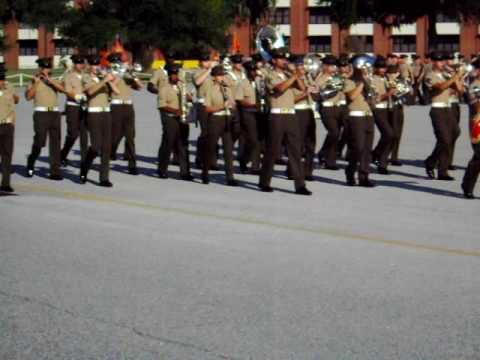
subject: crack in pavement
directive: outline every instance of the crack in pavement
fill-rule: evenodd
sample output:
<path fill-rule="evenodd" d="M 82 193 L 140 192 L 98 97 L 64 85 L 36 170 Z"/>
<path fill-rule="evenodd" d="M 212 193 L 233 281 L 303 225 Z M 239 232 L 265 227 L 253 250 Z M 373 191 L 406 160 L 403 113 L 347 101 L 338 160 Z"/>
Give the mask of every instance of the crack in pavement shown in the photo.
<path fill-rule="evenodd" d="M 241 360 L 238 358 L 215 352 L 214 350 L 198 345 L 153 335 L 140 330 L 136 326 L 132 327 L 124 322 L 112 322 L 97 317 L 85 316 L 79 313 L 63 308 L 57 306 L 45 301 L 22 295 L 12 294 L 3 290 L 0 290 L 0 296 L 15 300 L 21 301 L 25 303 L 34 304 L 42 306 L 58 312 L 66 314 L 77 319 L 86 320 L 91 320 L 106 325 L 110 325 L 120 329 L 127 330 L 144 339 L 153 340 L 158 342 L 181 347 L 186 349 L 198 351 L 207 354 L 212 355 L 223 360 Z"/>

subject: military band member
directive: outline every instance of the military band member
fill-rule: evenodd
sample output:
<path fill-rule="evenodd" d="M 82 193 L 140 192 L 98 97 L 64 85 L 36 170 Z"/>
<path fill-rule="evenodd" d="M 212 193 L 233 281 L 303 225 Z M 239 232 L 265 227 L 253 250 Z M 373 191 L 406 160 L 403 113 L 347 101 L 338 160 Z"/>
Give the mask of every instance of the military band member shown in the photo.
<path fill-rule="evenodd" d="M 458 126 L 451 110 L 450 99 L 450 88 L 456 84 L 463 75 L 461 72 L 457 72 L 449 79 L 446 78 L 444 73 L 445 69 L 445 59 L 443 54 L 439 52 L 431 53 L 432 71 L 425 76 L 425 82 L 430 91 L 432 102 L 430 114 L 436 140 L 436 144 L 432 153 L 425 161 L 425 167 L 427 175 L 429 179 L 435 179 L 435 174 L 434 169 L 438 166 L 438 180 L 445 180 L 450 181 L 455 179 L 448 174 L 449 161 L 452 149 L 453 138 Z"/>
<path fill-rule="evenodd" d="M 14 192 L 14 190 L 11 186 L 11 165 L 14 147 L 14 132 L 16 116 L 15 113 L 15 105 L 19 103 L 19 98 L 16 93 L 14 87 L 7 82 L 5 78 L 6 72 L 4 65 L 4 63 L 0 63 L 0 156 L 2 171 L 2 179 L 0 187 L 0 192 Z"/>
<path fill-rule="evenodd" d="M 285 139 L 289 160 L 290 173 L 295 182 L 296 193 L 302 195 L 310 195 L 312 194 L 306 187 L 301 161 L 301 141 L 299 128 L 295 112 L 295 102 L 293 88 L 297 87 L 301 90 L 305 90 L 305 86 L 296 72 L 287 75 L 286 71 L 288 62 L 286 52 L 280 48 L 272 52 L 274 69 L 270 71 L 266 81 L 267 87 L 270 92 L 270 116 L 268 120 L 268 126 L 265 155 L 263 161 L 259 185 L 261 191 L 266 192 L 272 192 L 271 181 L 273 174 L 275 160 L 279 157 L 283 140 Z"/>
<path fill-rule="evenodd" d="M 197 122 L 200 127 L 200 134 L 197 140 L 196 166 L 201 169 L 203 168 L 202 161 L 205 156 L 205 150 L 207 138 L 208 125 L 207 127 L 208 115 L 204 106 L 206 94 L 212 82 L 211 76 L 211 72 L 214 62 L 210 60 L 210 53 L 205 52 L 199 56 L 199 68 L 195 73 L 193 78 L 194 80 L 194 84 L 197 90 L 197 97 L 195 105 L 197 117 Z M 212 162 L 216 165 L 216 160 Z"/>
<path fill-rule="evenodd" d="M 456 122 L 457 126 L 453 134 L 451 148 L 451 152 L 449 160 L 449 170 L 454 170 L 456 169 L 453 163 L 455 148 L 456 143 L 461 134 L 460 123 L 461 116 L 460 103 L 460 99 L 462 98 L 465 91 L 463 78 L 457 81 L 454 86 L 450 87 L 450 102 L 452 114 Z M 455 58 L 453 53 L 448 53 L 447 56 L 446 65 L 447 73 L 453 75 L 456 71 Z"/>
<path fill-rule="evenodd" d="M 399 153 L 400 145 L 403 133 L 404 123 L 404 101 L 409 101 L 406 99 L 400 99 L 393 96 L 391 98 L 389 109 L 389 120 L 391 127 L 393 130 L 393 136 L 391 149 L 390 162 L 391 166 L 403 166 L 399 158 Z M 395 83 L 398 80 L 403 79 L 398 66 L 392 65 L 387 67 L 387 81 L 392 87 L 396 87 Z"/>
<path fill-rule="evenodd" d="M 327 135 L 325 139 L 322 147 L 318 154 L 319 161 L 321 165 L 324 165 L 324 168 L 330 170 L 337 170 L 339 169 L 336 163 L 337 157 L 337 150 L 340 130 L 339 128 L 341 119 L 340 106 L 339 102 L 342 96 L 340 90 L 332 97 L 320 99 L 320 110 L 322 122 L 327 131 Z M 320 91 L 320 95 L 329 85 L 333 77 L 337 75 L 337 68 L 338 62 L 337 58 L 332 55 L 328 55 L 322 60 L 323 66 L 322 72 L 315 80 L 315 84 Z"/>
<path fill-rule="evenodd" d="M 375 122 L 381 136 L 379 141 L 372 154 L 372 161 L 377 164 L 379 173 L 385 175 L 389 174 L 387 167 L 388 167 L 389 158 L 392 148 L 394 135 L 394 131 L 389 120 L 389 106 L 390 100 L 393 95 L 395 90 L 389 84 L 386 77 L 387 65 L 385 59 L 382 57 L 377 57 L 374 66 L 374 74 L 372 80 L 372 85 L 375 91 L 376 97 L 372 108 Z"/>
<path fill-rule="evenodd" d="M 176 64 L 168 64 L 165 69 L 167 72 L 169 81 L 159 89 L 160 109 L 163 128 L 162 140 L 158 162 L 158 176 L 163 179 L 168 179 L 168 167 L 173 150 L 177 149 L 178 160 L 180 167 L 180 179 L 187 181 L 194 180 L 190 173 L 187 145 L 182 138 L 182 134 L 188 130 L 189 125 L 185 120 L 187 114 L 183 113 L 182 102 L 188 99 L 182 99 L 181 86 L 187 86 L 181 82 L 179 78 L 180 66 Z"/>
<path fill-rule="evenodd" d="M 346 171 L 347 186 L 354 186 L 357 184 L 355 176 L 358 169 L 358 185 L 364 187 L 374 187 L 375 185 L 369 178 L 369 167 L 371 160 L 371 155 L 374 136 L 374 124 L 373 115 L 368 102 L 368 94 L 371 94 L 372 89 L 369 89 L 368 73 L 368 69 L 357 63 L 358 58 L 353 58 L 354 71 L 351 79 L 346 79 L 344 90 L 347 97 L 349 112 L 349 117 L 346 124 L 348 137 L 348 163 Z"/>
<path fill-rule="evenodd" d="M 84 107 L 86 102 L 86 98 L 83 87 L 82 79 L 85 66 L 85 58 L 81 55 L 72 55 L 71 58 L 73 65 L 72 69 L 66 71 L 63 77 L 63 82 L 67 97 L 66 107 L 65 108 L 67 127 L 67 133 L 64 145 L 61 151 L 61 162 L 63 166 L 68 166 L 68 155 L 78 137 L 80 137 L 80 145 L 81 161 L 84 162 L 88 146 L 88 137 L 85 120 L 85 111 Z"/>
<path fill-rule="evenodd" d="M 468 92 L 468 96 L 471 112 L 469 124 L 470 134 L 471 141 L 474 153 L 473 156 L 468 165 L 462 182 L 462 188 L 465 198 L 470 199 L 475 198 L 473 193 L 480 171 L 480 60 L 476 59 L 471 63 L 474 67 L 473 75 L 474 79 L 470 85 Z"/>
<path fill-rule="evenodd" d="M 50 179 L 55 180 L 63 180 L 60 169 L 61 133 L 61 114 L 58 105 L 58 92 L 64 92 L 64 86 L 58 81 L 51 78 L 51 71 L 53 64 L 51 58 L 41 58 L 36 61 L 40 69 L 38 74 L 34 76 L 32 83 L 28 86 L 25 96 L 28 101 L 34 100 L 34 113 L 33 117 L 34 127 L 34 136 L 32 148 L 27 161 L 27 177 L 33 177 L 35 163 L 41 152 L 41 149 L 46 145 L 47 135 L 49 139 Z"/>
<path fill-rule="evenodd" d="M 305 180 L 313 181 L 314 162 L 316 142 L 316 125 L 314 112 L 315 108 L 315 104 L 312 95 L 316 90 L 315 82 L 307 73 L 304 64 L 304 55 L 299 55 L 294 60 L 296 67 L 296 71 L 305 85 L 305 90 L 300 90 L 297 88 L 293 88 L 295 99 L 295 107 L 296 115 L 300 130 L 300 135 L 302 154 L 304 158 L 303 169 Z"/>
<path fill-rule="evenodd" d="M 202 182 L 209 185 L 209 170 L 215 159 L 216 147 L 220 138 L 222 139 L 223 151 L 225 164 L 226 184 L 229 186 L 238 186 L 238 182 L 234 179 L 233 164 L 232 116 L 236 105 L 233 93 L 231 89 L 225 82 L 225 71 L 222 65 L 217 65 L 211 70 L 212 81 L 205 94 L 205 100 L 204 105 L 206 113 L 209 115 L 206 125 L 207 131 L 207 136 L 205 145 L 204 158 L 202 161 Z"/>
<path fill-rule="evenodd" d="M 232 67 L 232 69 L 226 73 L 225 79 L 225 83 L 229 86 L 235 99 L 237 98 L 237 92 L 242 80 L 246 79 L 246 75 L 243 66 L 243 55 L 239 54 L 235 54 L 230 56 L 230 60 Z M 241 127 L 241 108 L 237 107 L 233 110 L 232 119 L 232 139 L 234 144 L 239 140 L 238 153 L 238 159 L 243 158 L 243 153 L 245 150 L 245 144 L 244 131 Z"/>
<path fill-rule="evenodd" d="M 250 173 L 259 175 L 260 171 L 260 155 L 259 124 L 262 119 L 260 118 L 261 106 L 260 97 L 257 80 L 257 69 L 253 60 L 243 64 L 246 74 L 246 78 L 241 81 L 237 90 L 236 99 L 241 110 L 241 127 L 245 141 L 244 150 L 240 155 L 240 168 L 243 174 L 249 171 L 247 166 L 251 161 L 251 166 Z"/>
<path fill-rule="evenodd" d="M 88 173 L 96 157 L 101 155 L 100 178 L 99 186 L 110 187 L 114 185 L 109 181 L 110 159 L 112 144 L 112 137 L 111 133 L 112 127 L 112 122 L 110 104 L 110 97 L 114 94 L 120 94 L 119 90 L 114 84 L 116 77 L 111 73 L 105 73 L 99 68 L 100 58 L 94 55 L 88 58 L 89 70 L 85 75 L 83 79 L 83 85 L 88 98 L 87 109 L 87 126 L 90 136 L 90 144 L 85 160 L 81 166 L 80 179 L 81 183 L 86 183 Z"/>
<path fill-rule="evenodd" d="M 413 61 L 412 68 L 413 81 L 414 95 L 413 93 L 414 104 L 423 103 L 421 90 L 421 86 L 423 82 L 423 64 L 422 59 L 417 55 L 415 54 L 411 56 Z"/>
<path fill-rule="evenodd" d="M 339 138 L 337 148 L 337 158 L 342 158 L 343 149 L 344 149 L 347 143 L 347 136 L 346 129 L 345 125 L 348 119 L 349 113 L 346 96 L 343 90 L 340 91 L 340 95 L 338 103 L 339 113 Z M 338 75 L 345 80 L 351 77 L 352 73 L 352 68 L 350 64 L 349 58 L 347 54 L 340 54 L 338 61 Z"/>
<path fill-rule="evenodd" d="M 124 76 L 117 74 L 114 83 L 120 94 L 112 93 L 111 100 L 112 134 L 112 143 L 111 160 L 116 159 L 117 150 L 122 138 L 125 137 L 125 154 L 128 161 L 128 173 L 134 175 L 138 175 L 136 161 L 135 138 L 135 112 L 132 99 L 132 89 L 137 91 L 142 89 L 142 84 L 140 80 L 127 72 Z M 109 55 L 108 60 L 112 66 L 122 66 L 121 54 L 117 53 Z"/>

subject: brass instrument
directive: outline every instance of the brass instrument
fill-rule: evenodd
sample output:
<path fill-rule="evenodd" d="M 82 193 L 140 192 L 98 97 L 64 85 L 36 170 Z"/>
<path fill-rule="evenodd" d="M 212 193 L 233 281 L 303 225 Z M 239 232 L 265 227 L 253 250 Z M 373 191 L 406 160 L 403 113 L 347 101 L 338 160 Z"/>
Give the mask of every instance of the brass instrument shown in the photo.
<path fill-rule="evenodd" d="M 323 89 L 320 90 L 319 95 L 322 100 L 327 100 L 334 97 L 340 92 L 344 89 L 345 79 L 337 74 L 336 74 L 330 78 L 327 82 Z"/>
<path fill-rule="evenodd" d="M 391 88 L 395 88 L 396 92 L 393 96 L 394 103 L 397 104 L 404 104 L 408 101 L 407 97 L 412 93 L 413 89 L 413 88 L 408 80 L 398 77 L 396 78 L 388 81 L 390 89 Z"/>
<path fill-rule="evenodd" d="M 365 85 L 364 88 L 363 94 L 365 98 L 368 102 L 372 102 L 376 99 L 378 94 L 373 85 L 372 78 L 373 80 L 373 66 L 375 61 L 374 57 L 367 55 L 359 55 L 353 59 L 352 64 L 354 68 L 363 70 L 365 72 L 365 76 L 363 81 Z"/>
<path fill-rule="evenodd" d="M 269 62 L 272 58 L 271 54 L 272 50 L 276 49 L 285 48 L 285 42 L 282 35 L 273 27 L 269 25 L 263 27 L 258 31 L 255 42 L 257 50 L 265 61 Z"/>
<path fill-rule="evenodd" d="M 260 110 L 263 114 L 267 112 L 267 95 L 268 95 L 265 78 L 261 72 L 257 72 L 257 74 L 260 73 L 255 80 L 255 83 L 259 100 L 260 106 Z"/>

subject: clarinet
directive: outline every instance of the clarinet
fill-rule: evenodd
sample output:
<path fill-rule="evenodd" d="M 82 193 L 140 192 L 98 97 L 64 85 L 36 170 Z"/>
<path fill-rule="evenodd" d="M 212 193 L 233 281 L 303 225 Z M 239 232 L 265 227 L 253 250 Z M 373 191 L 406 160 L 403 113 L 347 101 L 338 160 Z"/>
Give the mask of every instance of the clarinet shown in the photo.
<path fill-rule="evenodd" d="M 221 83 L 220 84 L 220 88 L 223 98 L 224 103 L 225 103 L 229 100 L 228 93 L 228 86 L 223 82 Z M 230 117 L 231 115 L 231 111 L 227 104 L 224 110 L 227 117 Z"/>

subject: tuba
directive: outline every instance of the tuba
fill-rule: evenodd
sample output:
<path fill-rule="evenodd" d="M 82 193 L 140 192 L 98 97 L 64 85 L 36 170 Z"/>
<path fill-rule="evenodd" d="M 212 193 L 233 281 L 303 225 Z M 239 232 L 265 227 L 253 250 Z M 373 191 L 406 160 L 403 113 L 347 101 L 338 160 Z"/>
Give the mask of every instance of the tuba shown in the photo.
<path fill-rule="evenodd" d="M 408 101 L 408 96 L 412 93 L 413 89 L 409 81 L 406 79 L 399 77 L 394 80 L 390 82 L 389 81 L 389 86 L 396 89 L 396 92 L 394 96 L 393 94 L 393 99 L 395 104 L 404 104 Z"/>
<path fill-rule="evenodd" d="M 265 61 L 269 62 L 272 58 L 271 54 L 272 50 L 276 49 L 285 48 L 285 42 L 283 36 L 272 26 L 268 25 L 261 28 L 257 33 L 255 42 L 257 50 Z"/>
<path fill-rule="evenodd" d="M 322 100 L 326 100 L 330 99 L 334 97 L 340 92 L 342 91 L 344 87 L 345 79 L 337 74 L 333 76 L 327 82 L 325 86 L 321 91 L 320 89 L 319 95 Z"/>

